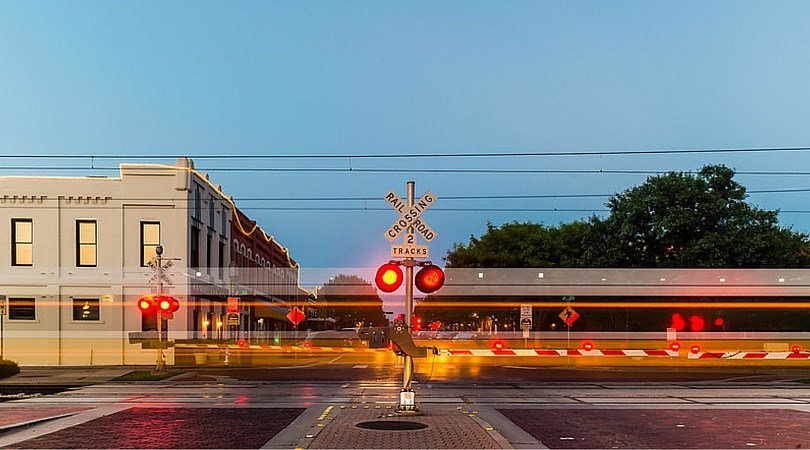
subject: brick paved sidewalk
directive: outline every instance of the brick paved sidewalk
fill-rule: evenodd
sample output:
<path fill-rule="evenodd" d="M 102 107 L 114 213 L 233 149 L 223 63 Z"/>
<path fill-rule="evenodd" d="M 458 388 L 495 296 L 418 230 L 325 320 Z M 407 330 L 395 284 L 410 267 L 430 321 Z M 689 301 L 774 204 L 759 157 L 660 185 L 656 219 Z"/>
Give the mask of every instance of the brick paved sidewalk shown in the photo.
<path fill-rule="evenodd" d="M 382 448 L 395 449 L 433 448 L 438 449 L 476 449 L 509 448 L 508 442 L 495 432 L 471 412 L 444 406 L 430 405 L 422 409 L 422 415 L 389 417 L 394 411 L 390 409 L 378 409 L 374 407 L 353 406 L 329 409 L 321 416 L 323 426 L 310 442 L 301 442 L 302 447 L 317 449 L 378 449 Z M 371 421 L 398 422 L 412 422 L 428 425 L 424 429 L 405 431 L 373 430 L 357 427 L 358 423 Z"/>
<path fill-rule="evenodd" d="M 581 408 L 573 409 L 529 409 L 497 408 L 500 413 L 550 448 L 557 449 L 598 449 L 613 448 L 636 449 L 669 449 L 676 448 L 707 449 L 778 448 L 782 449 L 807 448 L 810 441 L 810 413 L 787 409 L 596 409 Z"/>
<path fill-rule="evenodd" d="M 10 448 L 53 449 L 106 449 L 129 448 L 169 449 L 226 449 L 259 448 L 288 425 L 303 412 L 304 408 L 206 408 L 162 407 L 135 407 L 9 445 Z"/>
<path fill-rule="evenodd" d="M 28 406 L 14 406 L 4 405 L 0 418 L 0 431 L 27 424 L 43 420 L 61 417 L 85 411 L 91 409 L 88 407 L 65 407 L 43 406 L 34 407 Z"/>

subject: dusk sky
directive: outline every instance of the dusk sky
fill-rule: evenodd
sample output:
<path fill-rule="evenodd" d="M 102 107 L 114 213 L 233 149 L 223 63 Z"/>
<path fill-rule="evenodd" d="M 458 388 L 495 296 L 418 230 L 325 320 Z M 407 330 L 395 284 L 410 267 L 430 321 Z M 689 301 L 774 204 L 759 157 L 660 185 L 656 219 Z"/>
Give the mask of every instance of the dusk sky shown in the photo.
<path fill-rule="evenodd" d="M 0 175 L 116 175 L 119 162 L 173 163 L 177 156 L 188 156 L 270 234 L 289 249 L 302 268 L 337 273 L 346 268 L 373 268 L 388 259 L 389 245 L 382 232 L 398 217 L 382 199 L 390 189 L 404 196 L 406 181 L 415 180 L 417 197 L 430 189 L 439 199 L 423 216 L 438 234 L 430 245 L 431 259 L 440 262 L 452 245 L 482 234 L 488 222 L 531 221 L 551 225 L 605 214 L 607 196 L 635 186 L 657 172 L 697 170 L 706 163 L 722 163 L 738 171 L 737 179 L 751 191 L 750 202 L 765 209 L 780 209 L 780 224 L 810 233 L 810 150 L 703 153 L 711 149 L 810 148 L 810 1 L 529 1 L 489 2 L 464 0 L 392 2 L 370 1 L 171 1 L 3 1 L 0 8 Z M 473 154 L 511 154 L 497 157 L 460 157 Z M 664 150 L 698 150 L 667 155 Z"/>

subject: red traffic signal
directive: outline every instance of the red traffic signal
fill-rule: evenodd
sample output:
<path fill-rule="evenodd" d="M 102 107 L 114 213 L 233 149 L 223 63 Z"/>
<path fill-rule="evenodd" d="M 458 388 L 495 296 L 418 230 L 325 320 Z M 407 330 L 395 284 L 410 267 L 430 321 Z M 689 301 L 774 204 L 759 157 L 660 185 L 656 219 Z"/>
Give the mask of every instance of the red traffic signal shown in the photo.
<path fill-rule="evenodd" d="M 163 313 L 171 313 L 176 312 L 179 308 L 179 301 L 173 297 L 165 295 L 147 295 L 138 299 L 137 306 L 145 314 L 155 312 L 159 310 Z"/>
<path fill-rule="evenodd" d="M 403 273 L 398 263 L 390 262 L 379 267 L 375 276 L 375 283 L 380 290 L 387 293 L 393 292 L 401 286 L 403 282 Z"/>
<path fill-rule="evenodd" d="M 434 292 L 442 287 L 445 279 L 443 270 L 439 267 L 433 264 L 429 264 L 422 267 L 415 277 L 415 284 L 418 290 L 427 294 Z"/>

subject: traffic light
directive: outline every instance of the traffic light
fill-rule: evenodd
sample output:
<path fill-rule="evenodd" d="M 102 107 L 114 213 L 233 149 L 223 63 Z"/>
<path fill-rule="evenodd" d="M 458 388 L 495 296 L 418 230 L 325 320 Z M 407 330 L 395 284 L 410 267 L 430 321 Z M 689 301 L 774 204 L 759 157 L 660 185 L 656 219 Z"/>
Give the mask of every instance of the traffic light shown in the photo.
<path fill-rule="evenodd" d="M 444 271 L 439 267 L 432 264 L 427 264 L 421 268 L 415 277 L 415 284 L 418 290 L 426 294 L 434 292 L 443 286 L 444 282 Z"/>
<path fill-rule="evenodd" d="M 403 282 L 403 273 L 397 262 L 389 262 L 379 267 L 376 273 L 375 282 L 378 288 L 382 291 L 388 293 L 393 292 L 401 286 Z"/>

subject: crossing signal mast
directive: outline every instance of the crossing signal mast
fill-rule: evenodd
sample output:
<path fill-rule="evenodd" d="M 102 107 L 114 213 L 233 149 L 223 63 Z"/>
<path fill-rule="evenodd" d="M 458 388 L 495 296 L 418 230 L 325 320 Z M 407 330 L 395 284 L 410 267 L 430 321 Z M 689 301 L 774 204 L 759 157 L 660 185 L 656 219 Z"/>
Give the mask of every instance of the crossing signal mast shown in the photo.
<path fill-rule="evenodd" d="M 163 283 L 169 281 L 165 276 L 164 271 L 172 266 L 172 259 L 162 258 L 163 247 L 159 245 L 155 248 L 156 254 L 155 259 L 148 265 L 155 270 L 155 275 L 152 280 L 156 282 L 157 288 L 157 293 L 153 295 L 146 295 L 139 298 L 137 302 L 138 307 L 144 316 L 152 314 L 156 314 L 157 342 L 157 353 L 155 373 L 165 373 L 164 344 L 162 324 L 163 319 L 172 319 L 175 312 L 179 310 L 180 304 L 177 299 L 169 295 L 163 294 Z"/>
<path fill-rule="evenodd" d="M 410 331 L 414 329 L 413 304 L 413 287 L 426 294 L 433 293 L 442 287 L 445 279 L 443 270 L 429 261 L 420 262 L 415 259 L 429 258 L 429 249 L 427 245 L 417 245 L 418 236 L 427 242 L 434 240 L 436 234 L 426 222 L 421 218 L 421 214 L 436 201 L 436 196 L 429 191 L 416 201 L 414 195 L 415 181 L 407 181 L 407 199 L 402 199 L 394 191 L 389 191 L 384 198 L 389 205 L 401 215 L 387 230 L 384 235 L 391 243 L 391 257 L 404 259 L 390 261 L 380 266 L 375 274 L 375 283 L 380 290 L 387 293 L 395 292 L 400 286 L 405 285 L 405 304 L 404 325 L 396 325 L 391 333 L 392 339 L 401 339 L 400 347 L 404 354 L 404 366 L 403 385 L 400 396 L 399 412 L 418 412 L 415 402 L 415 394 L 411 385 L 413 374 L 413 355 L 424 356 L 425 349 L 414 345 L 410 337 Z M 403 235 L 403 241 L 401 245 L 393 242 Z M 417 265 L 420 268 L 414 279 L 414 269 Z"/>

